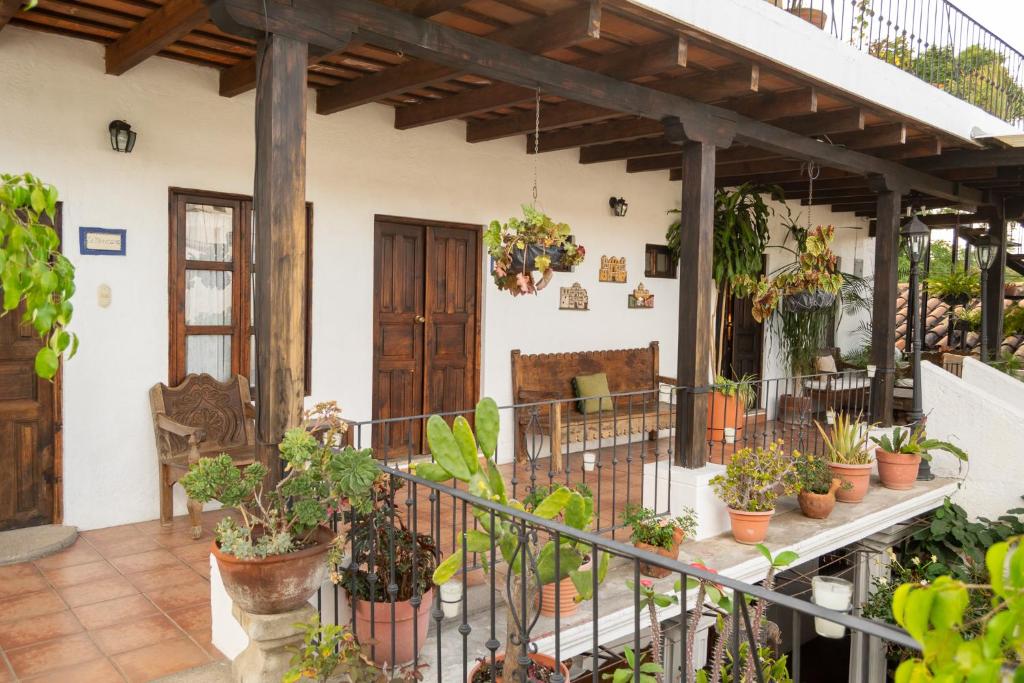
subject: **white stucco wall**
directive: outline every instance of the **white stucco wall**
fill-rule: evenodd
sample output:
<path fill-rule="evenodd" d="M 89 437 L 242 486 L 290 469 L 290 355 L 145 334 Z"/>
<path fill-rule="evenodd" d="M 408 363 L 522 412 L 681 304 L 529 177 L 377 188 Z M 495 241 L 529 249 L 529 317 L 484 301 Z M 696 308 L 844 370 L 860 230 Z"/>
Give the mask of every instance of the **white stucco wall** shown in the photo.
<path fill-rule="evenodd" d="M 923 410 L 928 417 L 928 436 L 956 442 L 969 454 L 969 461 L 962 466 L 954 457 L 938 453 L 932 465 L 936 475 L 963 478 L 962 488 L 952 497 L 972 516 L 997 517 L 1012 508 L 1021 507 L 1021 495 L 1024 491 L 1024 467 L 1020 458 L 1020 428 L 1024 421 L 1024 412 L 1018 403 L 1008 403 L 982 388 L 972 385 L 931 363 L 922 363 Z"/>
<path fill-rule="evenodd" d="M 64 206 L 65 253 L 76 264 L 78 288 L 74 326 L 82 341 L 78 356 L 66 364 L 64 390 L 64 482 L 66 523 L 92 528 L 157 517 L 155 451 L 146 391 L 167 376 L 168 187 L 251 194 L 253 170 L 253 97 L 219 98 L 216 71 L 156 57 L 120 77 L 104 76 L 102 46 L 9 27 L 0 36 L 0 118 L 8 132 L 0 138 L 0 168 L 12 172 L 29 170 L 59 187 Z M 525 154 L 521 137 L 474 145 L 465 143 L 463 123 L 452 122 L 410 131 L 395 131 L 389 107 L 370 105 L 332 116 L 310 115 L 308 138 L 308 198 L 315 205 L 312 400 L 337 399 L 350 419 L 367 419 L 371 416 L 373 215 L 384 214 L 481 224 L 514 215 L 529 197 L 533 158 Z M 677 207 L 680 188 L 663 173 L 626 174 L 623 162 L 580 166 L 574 150 L 540 155 L 541 207 L 571 225 L 589 256 L 575 274 L 557 274 L 550 288 L 537 297 L 513 298 L 496 290 L 484 274 L 482 392 L 506 404 L 510 399 L 509 351 L 516 347 L 527 353 L 644 346 L 653 339 L 662 343 L 661 373 L 674 375 L 679 281 L 643 278 L 644 245 L 664 242 L 668 208 Z M 78 226 L 127 228 L 127 257 L 80 256 L 77 244 Z M 558 312 L 557 288 L 575 281 L 590 290 L 590 313 Z M 107 122 L 118 118 L 129 121 L 140 137 L 132 155 L 110 151 Z M 627 257 L 629 285 L 597 283 L 601 254 Z M 657 296 L 655 310 L 627 310 L 626 295 L 641 280 Z M 627 197 L 630 208 L 627 218 L 612 217 L 606 202 L 611 195 Z M 99 285 L 111 286 L 112 303 L 100 309 L 96 300 Z M 815 221 L 850 224 L 852 215 L 835 218 L 815 209 Z"/>
<path fill-rule="evenodd" d="M 987 365 L 972 357 L 964 357 L 962 368 L 962 379 L 966 384 L 975 387 L 1004 402 L 1019 409 L 1024 406 L 1024 382 L 1021 381 Z"/>

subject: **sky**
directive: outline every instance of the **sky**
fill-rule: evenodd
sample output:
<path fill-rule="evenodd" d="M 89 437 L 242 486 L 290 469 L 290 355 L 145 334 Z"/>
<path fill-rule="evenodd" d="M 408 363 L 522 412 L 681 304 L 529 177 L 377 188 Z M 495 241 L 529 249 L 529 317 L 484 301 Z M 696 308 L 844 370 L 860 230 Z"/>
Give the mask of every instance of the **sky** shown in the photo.
<path fill-rule="evenodd" d="M 951 3 L 1008 43 L 1019 52 L 1024 53 L 1024 0 L 951 0 Z"/>

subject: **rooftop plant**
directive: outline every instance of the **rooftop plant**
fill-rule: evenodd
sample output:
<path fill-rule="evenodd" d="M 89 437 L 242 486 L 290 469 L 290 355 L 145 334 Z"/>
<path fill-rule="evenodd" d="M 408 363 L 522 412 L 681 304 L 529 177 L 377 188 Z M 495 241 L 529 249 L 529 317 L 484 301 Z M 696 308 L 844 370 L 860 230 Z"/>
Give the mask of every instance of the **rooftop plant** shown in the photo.
<path fill-rule="evenodd" d="M 814 422 L 822 438 L 828 459 L 831 463 L 850 465 L 863 465 L 871 463 L 873 459 L 872 453 L 868 446 L 867 426 L 857 418 L 851 418 L 847 413 L 837 413 L 831 429 L 827 430 L 818 422 Z"/>
<path fill-rule="evenodd" d="M 695 513 L 690 508 L 685 508 L 682 515 L 672 518 L 660 516 L 654 510 L 642 506 L 636 503 L 629 503 L 624 508 L 621 514 L 622 523 L 631 528 L 631 542 L 636 543 L 644 543 L 649 545 L 666 549 L 672 549 L 676 530 L 681 530 L 685 536 L 692 536 L 696 529 L 697 522 Z"/>
<path fill-rule="evenodd" d="M 499 289 L 508 291 L 513 295 L 535 293 L 546 286 L 552 275 L 553 258 L 557 258 L 560 265 L 568 267 L 582 263 L 586 252 L 584 247 L 573 242 L 570 225 L 563 223 L 558 223 L 541 211 L 530 205 L 522 205 L 523 218 L 510 217 L 506 223 L 493 220 L 483 234 L 483 242 L 493 260 L 492 273 L 495 282 Z M 541 272 L 541 281 L 535 281 L 532 274 L 534 270 Z"/>
<path fill-rule="evenodd" d="M 925 425 L 922 420 L 911 428 L 895 427 L 890 434 L 884 434 L 878 437 L 871 436 L 871 441 L 887 452 L 909 455 L 918 455 L 925 460 L 931 460 L 933 452 L 943 451 L 951 454 L 959 460 L 964 461 L 968 459 L 968 454 L 958 446 L 950 442 L 937 439 L 930 439 L 926 437 Z"/>
<path fill-rule="evenodd" d="M 33 328 L 44 343 L 35 354 L 34 367 L 37 375 L 50 380 L 56 375 L 61 356 L 72 357 L 78 348 L 78 337 L 67 329 L 73 314 L 71 299 L 75 291 L 74 266 L 60 251 L 60 238 L 51 225 L 56 214 L 58 197 L 57 188 L 28 173 L 18 175 L 0 173 L 0 290 L 3 296 L 0 306 L 0 317 L 21 309 L 22 321 Z"/>
<path fill-rule="evenodd" d="M 978 271 L 966 271 L 959 269 L 952 269 L 948 272 L 935 275 L 928 278 L 927 283 L 929 295 L 945 299 L 952 299 L 977 297 L 980 293 L 980 277 Z"/>
<path fill-rule="evenodd" d="M 716 494 L 730 509 L 748 512 L 765 512 L 773 510 L 779 496 L 793 495 L 799 492 L 800 483 L 794 459 L 782 449 L 782 440 L 770 444 L 769 448 L 757 447 L 748 447 L 734 453 L 724 473 L 715 476 L 711 481 Z"/>

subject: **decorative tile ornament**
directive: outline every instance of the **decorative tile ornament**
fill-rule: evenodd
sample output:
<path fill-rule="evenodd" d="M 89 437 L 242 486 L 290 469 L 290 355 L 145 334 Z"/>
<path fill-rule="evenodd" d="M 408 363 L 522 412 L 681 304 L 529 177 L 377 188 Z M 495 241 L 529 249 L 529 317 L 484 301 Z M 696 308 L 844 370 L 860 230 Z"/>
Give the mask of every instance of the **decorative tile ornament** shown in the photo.
<path fill-rule="evenodd" d="M 628 295 L 628 308 L 654 309 L 654 295 L 646 289 L 641 282 L 634 291 Z"/>
<path fill-rule="evenodd" d="M 589 310 L 589 298 L 587 290 L 582 287 L 579 282 L 575 282 L 569 287 L 564 287 L 560 288 L 560 310 L 568 310 L 585 311 Z"/>
<path fill-rule="evenodd" d="M 599 274 L 599 282 L 626 283 L 627 279 L 626 261 L 625 257 L 606 256 L 602 256 Z"/>

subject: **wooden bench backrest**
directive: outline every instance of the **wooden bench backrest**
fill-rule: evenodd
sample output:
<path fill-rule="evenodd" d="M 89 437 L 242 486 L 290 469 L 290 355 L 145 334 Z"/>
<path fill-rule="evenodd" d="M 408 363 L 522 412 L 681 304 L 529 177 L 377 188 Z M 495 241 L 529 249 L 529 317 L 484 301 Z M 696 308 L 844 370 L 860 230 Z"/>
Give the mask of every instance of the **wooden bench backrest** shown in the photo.
<path fill-rule="evenodd" d="M 151 408 L 154 415 L 163 414 L 184 425 L 199 427 L 205 432 L 204 444 L 226 447 L 249 445 L 255 445 L 255 427 L 252 420 L 246 418 L 244 406 L 251 402 L 247 378 L 239 375 L 221 383 L 210 374 L 189 374 L 180 385 L 172 388 L 161 382 L 150 389 Z M 187 450 L 187 442 L 184 438 L 166 433 L 167 441 L 160 449 L 181 452 Z"/>
<path fill-rule="evenodd" d="M 523 354 L 518 350 L 512 350 L 511 358 L 513 399 L 515 403 L 574 398 L 572 381 L 575 376 L 604 372 L 607 376 L 610 392 L 615 393 L 656 389 L 658 385 L 659 365 L 659 350 L 657 341 L 653 341 L 647 347 L 628 349 L 540 354 Z M 623 397 L 620 402 L 629 400 Z"/>

